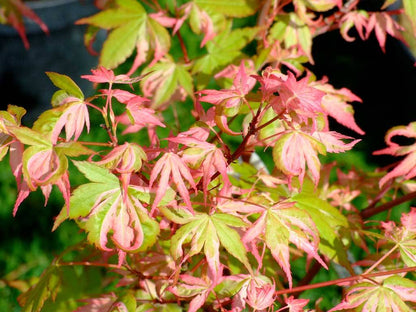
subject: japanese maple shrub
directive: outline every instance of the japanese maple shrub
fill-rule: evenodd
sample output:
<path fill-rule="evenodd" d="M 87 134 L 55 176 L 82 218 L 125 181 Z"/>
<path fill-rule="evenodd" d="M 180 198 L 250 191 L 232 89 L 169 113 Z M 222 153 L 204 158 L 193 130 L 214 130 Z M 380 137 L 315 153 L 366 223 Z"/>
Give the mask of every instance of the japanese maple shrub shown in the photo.
<path fill-rule="evenodd" d="M 86 240 L 57 256 L 38 281 L 18 298 L 25 311 L 258 311 L 301 311 L 314 308 L 320 312 L 319 301 L 311 302 L 298 294 L 306 290 L 334 285 L 344 288 L 343 297 L 325 309 L 368 311 L 413 311 L 416 307 L 416 207 L 402 214 L 401 218 L 369 221 L 372 216 L 416 198 L 416 144 L 401 146 L 393 138 L 399 135 L 416 140 L 416 122 L 393 128 L 386 135 L 386 148 L 374 153 L 404 156 L 403 160 L 385 169 L 369 172 L 322 161 L 328 153 L 339 153 L 351 150 L 360 140 L 331 130 L 328 121 L 334 119 L 360 136 L 365 133 L 355 121 L 352 103 L 362 100 L 346 88 L 336 89 L 325 78 L 317 79 L 305 65 L 313 62 L 311 51 L 313 37 L 338 28 L 347 42 L 355 40 L 350 31 L 354 27 L 362 40 L 374 32 L 383 51 L 387 34 L 403 41 L 405 29 L 393 17 L 399 13 L 407 23 L 406 37 L 416 34 L 416 7 L 413 0 L 403 0 L 404 10 L 385 11 L 396 0 L 387 0 L 379 13 L 360 10 L 360 0 L 186 1 L 97 1 L 102 11 L 76 23 L 89 25 L 84 40 L 91 51 L 94 37 L 101 28 L 109 31 L 100 54 L 100 66 L 83 77 L 99 87 L 96 95 L 87 98 L 71 78 L 61 73 L 47 72 L 48 77 L 58 89 L 52 98 L 52 108 L 44 112 L 30 128 L 20 125 L 25 109 L 11 105 L 0 113 L 1 159 L 7 154 L 19 189 L 13 215 L 28 194 L 40 188 L 47 201 L 54 184 L 61 191 L 65 203 L 52 229 L 71 219 L 86 233 Z M 94 293 L 85 288 L 77 297 L 65 295 L 73 274 L 86 283 L 99 283 Z M 311 285 L 311 279 L 322 269 L 340 277 Z M 86 177 L 83 184 L 73 185 L 70 175 L 72 168 Z M 132 67 L 123 75 L 126 59 Z"/>

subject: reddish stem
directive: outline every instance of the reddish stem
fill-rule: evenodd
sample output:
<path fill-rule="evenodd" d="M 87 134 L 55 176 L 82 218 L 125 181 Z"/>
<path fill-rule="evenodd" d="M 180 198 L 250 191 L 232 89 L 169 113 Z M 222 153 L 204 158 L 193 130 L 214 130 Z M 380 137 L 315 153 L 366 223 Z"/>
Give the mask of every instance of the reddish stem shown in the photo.
<path fill-rule="evenodd" d="M 294 293 L 302 292 L 310 289 L 314 289 L 324 287 L 335 285 L 342 283 L 351 282 L 362 279 L 370 279 L 374 277 L 387 275 L 396 274 L 407 272 L 416 271 L 416 266 L 411 267 L 387 271 L 368 274 L 364 274 L 353 276 L 348 277 L 335 280 L 318 283 L 303 286 L 295 287 L 291 289 L 285 289 L 276 291 L 274 295 L 280 295 Z"/>
<path fill-rule="evenodd" d="M 191 61 L 190 60 L 188 56 L 187 48 L 186 47 L 183 39 L 180 33 L 180 31 L 179 29 L 176 33 L 177 36 L 180 44 L 181 50 L 182 50 L 185 63 L 187 64 Z"/>
<path fill-rule="evenodd" d="M 416 191 L 415 191 L 401 197 L 391 201 L 379 206 L 374 207 L 370 206 L 360 212 L 360 216 L 364 219 L 368 219 L 372 216 L 387 210 L 403 203 L 411 200 L 416 198 Z"/>
<path fill-rule="evenodd" d="M 76 141 L 79 143 L 83 145 L 98 146 L 104 146 L 109 147 L 113 145 L 110 143 L 94 142 Z"/>

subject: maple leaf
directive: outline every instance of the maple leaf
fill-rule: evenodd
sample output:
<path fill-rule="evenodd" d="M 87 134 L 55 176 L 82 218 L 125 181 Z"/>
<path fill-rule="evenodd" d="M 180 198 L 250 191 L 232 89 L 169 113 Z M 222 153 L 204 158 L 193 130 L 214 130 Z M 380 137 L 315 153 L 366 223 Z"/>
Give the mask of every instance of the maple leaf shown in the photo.
<path fill-rule="evenodd" d="M 206 257 L 209 268 L 213 276 L 218 276 L 221 266 L 219 258 L 220 256 L 220 244 L 226 249 L 226 251 L 236 258 L 249 269 L 250 267 L 244 246 L 241 241 L 240 236 L 232 227 L 245 227 L 246 223 L 239 218 L 228 214 L 216 213 L 211 215 L 196 212 L 193 216 L 189 211 L 182 209 L 176 209 L 173 211 L 163 206 L 160 211 L 170 220 L 181 225 L 171 239 L 171 254 L 175 260 L 183 258 L 184 250 L 184 244 L 191 242 L 190 250 L 186 254 L 184 260 L 197 254 L 204 248 L 204 253 Z"/>
<path fill-rule="evenodd" d="M 88 234 L 87 238 L 93 244 L 102 250 L 107 251 L 111 251 L 116 250 L 119 255 L 119 266 L 123 263 L 127 252 L 135 252 L 140 250 L 144 250 L 154 244 L 159 233 L 159 224 L 148 216 L 148 212 L 142 205 L 141 200 L 149 202 L 150 198 L 145 189 L 131 185 L 125 187 L 120 184 L 120 180 L 106 169 L 91 163 L 81 161 L 73 162 L 77 167 L 91 182 L 80 186 L 75 190 L 70 199 L 70 205 L 75 208 L 69 211 L 69 218 L 77 220 L 80 227 L 84 229 Z M 57 222 L 62 222 L 63 219 L 61 215 Z M 109 237 L 112 240 L 110 245 L 108 241 Z"/>
<path fill-rule="evenodd" d="M 80 19 L 75 23 L 80 24 L 89 24 L 98 27 L 111 30 L 109 35 L 104 43 L 100 58 L 100 64 L 107 68 L 115 68 L 126 60 L 133 52 L 135 48 L 137 53 L 132 66 L 128 74 L 133 73 L 146 59 L 150 55 L 149 50 L 153 50 L 153 59 L 151 63 L 154 64 L 168 52 L 171 43 L 168 31 L 147 13 L 143 6 L 139 2 L 132 0 L 115 0 L 115 8 L 110 8 L 100 12 L 90 17 Z"/>
<path fill-rule="evenodd" d="M 169 58 L 165 58 L 153 66 L 149 67 L 143 72 L 146 76 L 141 82 L 141 86 L 144 96 L 151 98 L 151 107 L 155 109 L 164 108 L 173 101 L 184 101 L 187 95 L 193 98 L 193 80 L 188 70 L 189 65 L 179 63 Z"/>
<path fill-rule="evenodd" d="M 210 103 L 219 106 L 224 109 L 218 109 L 215 111 L 220 114 L 224 114 L 229 117 L 234 116 L 238 111 L 240 107 L 243 103 L 247 104 L 245 97 L 254 86 L 255 82 L 254 78 L 249 76 L 246 69 L 243 61 L 242 61 L 238 70 L 234 77 L 232 86 L 228 89 L 216 90 L 202 90 L 197 93 L 202 94 L 206 95 L 199 98 L 200 101 Z"/>
<path fill-rule="evenodd" d="M 301 120 L 305 120 L 304 115 L 307 118 L 312 118 L 316 117 L 318 113 L 326 113 L 321 105 L 322 99 L 325 95 L 324 92 L 314 87 L 309 85 L 309 77 L 306 77 L 298 81 L 292 72 L 288 72 L 288 75 L 283 77 L 277 86 L 275 92 L 278 92 L 279 96 L 275 97 L 271 102 L 273 108 L 278 115 L 285 111 L 289 112 L 294 111 L 299 115 Z"/>
<path fill-rule="evenodd" d="M 21 125 L 21 119 L 26 112 L 24 108 L 12 105 L 8 105 L 7 111 L 0 111 L 0 162 L 8 151 L 10 146 L 11 149 L 20 147 L 16 146 L 21 144 L 18 142 L 14 142 L 13 138 L 8 131 L 8 127 L 19 126 Z M 15 164 L 14 158 L 10 158 L 10 163 L 13 173 L 17 164 Z"/>
<path fill-rule="evenodd" d="M 312 10 L 319 12 L 324 12 L 333 9 L 336 5 L 340 10 L 342 6 L 342 0 L 302 0 L 300 1 L 304 3 L 304 5 Z"/>
<path fill-rule="evenodd" d="M 199 127 L 193 127 L 192 130 L 180 134 L 174 138 L 169 138 L 169 141 L 183 144 L 190 147 L 182 152 L 182 158 L 183 160 L 194 168 L 199 168 L 201 171 L 203 184 L 202 182 L 205 199 L 207 195 L 208 186 L 211 181 L 211 177 L 218 171 L 221 175 L 225 183 L 230 184 L 227 172 L 228 162 L 221 149 L 217 148 L 214 144 L 209 143 L 205 141 L 210 133 Z M 200 137 L 194 137 L 194 135 L 198 136 Z"/>
<path fill-rule="evenodd" d="M 414 311 L 405 302 L 407 301 L 416 302 L 416 283 L 406 278 L 394 275 L 383 280 L 380 284 L 371 281 L 358 283 L 349 288 L 342 302 L 327 312 L 351 309 L 364 312 L 371 311 L 379 312 L 384 311 L 401 312 Z"/>
<path fill-rule="evenodd" d="M 192 298 L 189 304 L 188 312 L 195 312 L 202 307 L 215 286 L 218 279 L 214 276 L 208 273 L 207 278 L 200 278 L 185 274 L 180 275 L 180 279 L 184 281 L 174 286 L 169 287 L 168 290 L 174 294 L 179 297 L 186 298 Z"/>
<path fill-rule="evenodd" d="M 314 87 L 320 90 L 325 92 L 326 94 L 322 99 L 321 103 L 327 114 L 335 119 L 339 123 L 349 128 L 362 135 L 365 133 L 356 123 L 353 116 L 354 112 L 353 107 L 347 102 L 354 102 L 352 101 L 362 102 L 361 99 L 346 88 L 338 89 L 340 90 L 335 89 L 332 85 L 326 83 L 326 78 L 321 81 L 313 84 Z"/>
<path fill-rule="evenodd" d="M 398 24 L 387 12 L 371 12 L 369 18 L 367 26 L 366 24 L 366 29 L 367 33 L 366 38 L 368 38 L 371 33 L 374 29 L 376 37 L 383 52 L 385 52 L 386 34 L 388 34 L 404 42 L 405 41 L 400 31 L 403 31 L 403 27 Z"/>
<path fill-rule="evenodd" d="M 232 302 L 232 311 L 240 312 L 246 309 L 246 302 L 257 311 L 257 309 L 263 311 L 274 303 L 275 284 L 271 282 L 269 278 L 263 275 L 255 275 L 239 274 L 237 275 L 227 276 L 223 278 L 223 282 L 229 282 L 226 284 L 231 284 L 234 288 Z"/>
<path fill-rule="evenodd" d="M 46 73 L 54 85 L 61 89 L 55 92 L 52 98 L 52 103 L 55 108 L 51 110 L 44 112 L 35 123 L 34 128 L 44 132 L 42 129 L 46 129 L 47 133 L 49 127 L 53 127 L 53 131 L 50 133 L 52 144 L 56 144 L 60 133 L 65 126 L 66 138 L 67 142 L 73 137 L 74 142 L 78 139 L 82 132 L 85 124 L 88 133 L 90 128 L 89 114 L 87 105 L 84 101 L 84 95 L 80 89 L 70 77 L 60 74 L 52 72 L 48 72 Z"/>
<path fill-rule="evenodd" d="M 189 210 L 193 212 L 193 210 L 188 189 L 185 184 L 184 180 L 188 181 L 191 187 L 197 192 L 196 186 L 192 175 L 189 169 L 181 158 L 176 154 L 172 152 L 167 152 L 157 161 L 153 168 L 150 176 L 149 187 L 152 187 L 156 181 L 158 176 L 160 176 L 159 182 L 157 186 L 156 196 L 152 206 L 152 214 L 167 190 L 170 183 L 170 177 L 172 177 L 173 181 L 177 187 L 177 189 Z"/>
<path fill-rule="evenodd" d="M 24 307 L 23 311 L 40 312 L 46 300 L 50 298 L 53 300 L 55 299 L 60 289 L 61 285 L 60 270 L 58 266 L 53 262 L 42 274 L 39 279 L 37 283 L 31 287 L 25 292 L 18 297 L 18 301 L 20 305 Z"/>
<path fill-rule="evenodd" d="M 260 215 L 253 225 L 246 232 L 243 238 L 243 242 L 247 244 L 256 238 L 260 238 L 265 241 L 266 246 L 269 248 L 274 258 L 282 268 L 285 273 L 289 283 L 289 287 L 292 288 L 292 275 L 290 269 L 289 243 L 292 243 L 305 252 L 314 258 L 323 266 L 327 269 L 327 265 L 323 261 L 318 254 L 319 234 L 313 221 L 307 212 L 298 208 L 294 207 L 294 202 L 283 202 L 272 205 L 271 207 L 258 206 L 256 210 L 254 207 L 250 213 L 260 213 Z"/>
<path fill-rule="evenodd" d="M 403 5 L 405 13 L 407 16 L 411 24 L 413 32 L 413 34 L 416 34 L 416 7 L 414 1 L 410 0 L 403 0 Z"/>
<path fill-rule="evenodd" d="M 74 312 L 97 312 L 109 310 L 113 307 L 114 301 L 115 303 L 117 296 L 113 293 L 109 293 L 111 294 L 104 294 L 97 298 L 82 299 L 81 302 L 85 302 L 87 304 L 85 305 L 77 308 Z"/>
<path fill-rule="evenodd" d="M 397 166 L 379 181 L 380 188 L 390 180 L 398 177 L 403 176 L 405 180 L 411 179 L 416 176 L 416 143 L 412 144 L 413 145 L 402 146 L 392 141 L 392 138 L 396 136 L 404 136 L 408 138 L 412 138 L 416 139 L 416 122 L 412 122 L 407 126 L 400 126 L 394 127 L 388 131 L 385 137 L 385 141 L 388 146 L 387 148 L 373 152 L 374 155 L 387 154 L 395 156 L 406 156 Z"/>
<path fill-rule="evenodd" d="M 359 138 L 348 143 L 344 143 L 341 139 L 353 139 L 353 138 L 339 133 L 334 131 L 316 131 L 311 135 L 320 141 L 325 147 L 327 152 L 338 153 L 347 151 L 351 149 L 356 144 L 361 141 Z"/>
<path fill-rule="evenodd" d="M 274 302 L 275 284 L 264 283 L 264 282 L 260 284 L 259 281 L 261 279 L 252 279 L 249 284 L 247 291 L 247 297 L 246 302 L 255 310 L 263 310 L 269 308 Z"/>
<path fill-rule="evenodd" d="M 393 221 L 385 222 L 380 223 L 385 231 L 385 241 L 380 241 L 380 246 L 388 242 L 392 243 L 393 245 L 390 250 L 394 249 L 398 249 L 400 253 L 400 256 L 404 263 L 409 267 L 416 265 L 416 208 L 412 208 L 409 213 L 403 213 L 401 219 L 402 226 L 397 226 Z"/>
<path fill-rule="evenodd" d="M 312 35 L 311 30 L 307 23 L 300 18 L 297 13 L 291 12 L 293 13 L 277 15 L 276 17 L 276 21 L 269 31 L 267 38 L 267 42 L 271 44 L 276 41 L 278 41 L 284 45 L 284 50 L 296 49 L 298 53 L 305 55 L 313 65 L 312 50 Z"/>
<path fill-rule="evenodd" d="M 137 132 L 144 127 L 152 127 L 156 126 L 165 127 L 165 126 L 155 114 L 155 112 L 153 109 L 143 106 L 149 101 L 148 99 L 134 94 L 124 90 L 114 89 L 110 91 L 106 90 L 101 90 L 102 93 L 113 96 L 115 98 L 121 103 L 126 104 L 126 111 L 121 115 L 116 117 L 116 121 L 128 126 L 123 132 L 123 134 Z"/>
<path fill-rule="evenodd" d="M 300 131 L 292 131 L 288 130 L 281 135 L 276 142 L 273 149 L 273 158 L 275 165 L 287 175 L 290 179 L 294 176 L 298 176 L 301 184 L 302 184 L 306 170 L 305 163 L 307 164 L 308 168 L 311 173 L 313 181 L 317 184 L 319 180 L 320 172 L 320 162 L 317 153 L 324 154 L 326 153 L 325 146 L 315 138 L 307 134 Z"/>
<path fill-rule="evenodd" d="M 80 77 L 95 83 L 109 83 L 110 85 L 115 84 L 130 84 L 138 82 L 143 79 L 147 75 L 142 75 L 131 78 L 129 75 L 123 74 L 119 75 L 115 75 L 111 69 L 108 69 L 103 66 L 100 66 L 96 69 L 91 69 L 92 75 L 83 75 Z"/>
<path fill-rule="evenodd" d="M 315 185 L 308 179 L 306 179 L 303 184 L 301 192 L 291 197 L 290 200 L 295 202 L 295 206 L 304 211 L 310 216 L 319 234 L 319 251 L 331 260 L 343 266 L 353 275 L 353 271 L 347 255 L 346 248 L 343 243 L 342 239 L 343 237 L 339 233 L 341 229 L 349 229 L 349 224 L 347 219 L 339 210 L 328 203 L 327 201 L 320 198 Z"/>
<path fill-rule="evenodd" d="M 147 156 L 143 150 L 138 144 L 126 142 L 122 145 L 117 146 L 111 150 L 108 154 L 104 156 L 102 160 L 94 162 L 99 165 L 103 165 L 111 170 L 115 170 L 120 173 L 127 173 L 136 172 L 140 170 L 142 166 L 142 162 L 147 160 Z"/>
<path fill-rule="evenodd" d="M 26 5 L 20 0 L 9 0 L 7 1 L 2 1 L 1 6 L 3 11 L 2 14 L 5 18 L 7 23 L 9 23 L 12 27 L 16 29 L 20 36 L 26 49 L 29 49 L 29 42 L 26 35 L 23 17 L 27 17 L 37 24 L 46 34 L 50 34 L 47 26 L 39 17 L 33 10 Z"/>
<path fill-rule="evenodd" d="M 255 13 L 260 5 L 257 0 L 235 0 L 231 2 L 226 2 L 214 0 L 195 0 L 195 3 L 205 10 L 220 12 L 220 13 L 230 17 L 246 17 L 251 15 Z"/>
<path fill-rule="evenodd" d="M 361 39 L 365 40 L 366 36 L 364 35 L 364 31 L 367 27 L 368 19 L 368 13 L 363 10 L 355 10 L 357 11 L 352 11 L 345 14 L 339 21 L 340 25 L 340 32 L 342 36 L 346 41 L 351 42 L 356 39 L 348 35 L 349 31 L 354 25 Z"/>
<path fill-rule="evenodd" d="M 262 71 L 261 76 L 252 76 L 258 80 L 261 85 L 260 89 L 262 92 L 262 97 L 264 101 L 270 101 L 271 97 L 274 96 L 274 93 L 277 92 L 277 88 L 283 83 L 283 81 L 287 79 L 287 76 L 281 73 L 278 69 L 269 66 L 264 70 Z"/>
<path fill-rule="evenodd" d="M 293 295 L 285 299 L 286 306 L 276 311 L 277 312 L 284 311 L 282 310 L 288 309 L 288 312 L 303 312 L 304 310 L 303 308 L 308 304 L 309 300 L 310 299 L 295 299 Z"/>
<path fill-rule="evenodd" d="M 83 78 L 95 83 L 107 83 L 111 84 L 116 83 L 131 83 L 128 75 L 117 75 L 117 77 L 111 69 L 107 69 L 103 66 L 100 66 L 96 69 L 91 69 L 92 75 L 82 75 L 81 78 Z"/>
<path fill-rule="evenodd" d="M 214 24 L 212 19 L 210 15 L 206 11 L 201 9 L 195 2 L 190 2 L 182 5 L 178 10 L 182 16 L 178 18 L 174 26 L 173 31 L 174 35 L 180 29 L 183 24 L 185 20 L 189 18 L 192 31 L 197 34 L 204 34 L 204 37 L 201 42 L 200 47 L 203 47 L 209 40 L 213 39 L 216 35 L 214 28 Z"/>
<path fill-rule="evenodd" d="M 13 156 L 13 161 L 12 168 L 18 184 L 19 193 L 15 205 L 13 214 L 15 214 L 19 205 L 30 193 L 40 187 L 45 197 L 45 205 L 49 197 L 53 185 L 57 185 L 63 195 L 69 210 L 69 198 L 70 188 L 68 174 L 68 162 L 66 156 L 77 156 L 91 154 L 92 151 L 75 142 L 53 145 L 47 137 L 40 132 L 24 127 L 10 127 L 10 133 L 22 144 L 14 145 L 10 155 Z M 30 145 L 27 149 L 23 150 L 23 144 Z M 20 178 L 23 174 L 23 180 Z"/>
<path fill-rule="evenodd" d="M 231 24 L 229 23 L 226 28 L 213 39 L 206 44 L 207 54 L 195 60 L 192 70 L 192 74 L 201 73 L 211 75 L 237 59 L 242 55 L 241 49 L 245 47 L 249 42 L 253 40 L 256 35 L 259 31 L 259 28 L 250 28 L 248 27 L 239 29 L 231 30 Z"/>
<path fill-rule="evenodd" d="M 70 102 L 60 107 L 55 109 L 55 111 L 61 113 L 61 114 L 55 125 L 51 138 L 54 145 L 57 141 L 61 131 L 65 126 L 66 140 L 67 142 L 73 137 L 74 141 L 78 140 L 83 130 L 85 124 L 88 133 L 90 129 L 90 124 L 88 108 L 85 102 L 74 99 L 74 102 Z"/>

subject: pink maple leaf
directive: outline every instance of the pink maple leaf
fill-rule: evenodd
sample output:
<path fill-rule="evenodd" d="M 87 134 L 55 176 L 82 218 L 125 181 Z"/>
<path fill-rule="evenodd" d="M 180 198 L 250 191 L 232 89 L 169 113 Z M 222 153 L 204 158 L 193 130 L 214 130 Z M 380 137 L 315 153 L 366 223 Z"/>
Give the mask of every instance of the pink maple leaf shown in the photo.
<path fill-rule="evenodd" d="M 111 91 L 111 95 L 115 97 L 118 101 L 126 105 L 127 112 L 126 112 L 121 115 L 116 117 L 116 121 L 128 126 L 127 127 L 122 134 L 131 133 L 137 132 L 144 127 L 149 126 L 155 126 L 166 127 L 159 119 L 155 114 L 155 112 L 153 109 L 143 106 L 149 102 L 148 99 L 131 93 L 127 91 L 123 90 L 116 89 Z M 105 93 L 108 93 L 107 89 L 102 91 Z"/>
<path fill-rule="evenodd" d="M 117 146 L 111 150 L 108 154 L 104 156 L 102 160 L 95 162 L 99 165 L 103 165 L 112 170 L 116 169 L 115 170 L 120 173 L 130 173 L 138 171 L 142 166 L 142 161 L 146 159 L 146 155 L 139 145 L 134 143 L 129 143 L 127 142 L 122 145 Z"/>
<path fill-rule="evenodd" d="M 162 11 L 158 11 L 160 12 L 152 13 L 151 13 L 147 15 L 156 21 L 161 25 L 165 27 L 169 27 L 170 28 L 174 27 L 177 22 L 178 19 L 176 18 L 169 17 L 166 12 Z"/>
<path fill-rule="evenodd" d="M 129 76 L 125 75 L 118 75 L 116 76 L 113 71 L 102 66 L 100 66 L 96 69 L 91 69 L 92 75 L 83 75 L 80 77 L 96 83 L 109 83 L 111 84 L 116 82 L 121 83 L 131 83 L 127 81 L 131 80 L 130 79 Z"/>
<path fill-rule="evenodd" d="M 309 300 L 310 299 L 295 299 L 294 296 L 291 296 L 287 298 L 286 297 L 285 302 L 287 305 L 283 307 L 276 311 L 277 312 L 284 311 L 288 308 L 288 312 L 303 312 L 304 310 L 303 308 L 308 304 Z"/>
<path fill-rule="evenodd" d="M 262 310 L 266 309 L 271 306 L 274 302 L 275 294 L 274 296 L 275 290 L 275 284 L 270 284 L 265 282 L 260 279 L 252 279 L 249 284 L 247 290 L 247 297 L 246 302 L 255 310 Z M 263 283 L 259 283 L 260 280 Z"/>
<path fill-rule="evenodd" d="M 218 171 L 223 178 L 225 183 L 230 183 L 227 172 L 228 163 L 222 151 L 214 145 L 205 141 L 208 137 L 209 133 L 206 129 L 198 127 L 194 127 L 190 130 L 179 134 L 178 137 L 173 138 L 169 138 L 169 141 L 186 145 L 186 146 L 191 147 L 182 153 L 182 158 L 186 163 L 190 164 L 194 167 L 199 167 L 202 171 L 203 190 L 206 198 L 208 185 L 211 181 L 211 177 Z"/>
<path fill-rule="evenodd" d="M 368 28 L 367 27 L 368 19 L 367 13 L 364 11 L 352 11 L 345 14 L 340 20 L 340 29 L 342 37 L 347 41 L 350 42 L 354 41 L 356 39 L 348 35 L 349 31 L 354 25 L 361 39 L 365 41 L 364 29 Z"/>
<path fill-rule="evenodd" d="M 79 100 L 79 99 L 71 97 L 66 98 L 66 104 L 57 109 L 64 110 L 62 114 L 59 118 L 55 125 L 51 136 L 52 144 L 55 144 L 57 141 L 61 131 L 65 126 L 66 137 L 66 141 L 69 141 L 73 137 L 74 142 L 78 139 L 82 132 L 85 124 L 88 133 L 89 132 L 90 124 L 88 108 L 85 102 Z"/>
<path fill-rule="evenodd" d="M 319 181 L 320 171 L 320 163 L 317 153 L 325 154 L 325 148 L 323 144 L 316 139 L 305 133 L 298 131 L 287 131 L 279 137 L 273 149 L 273 156 L 275 163 L 290 179 L 294 176 L 298 176 L 301 184 L 302 184 L 306 171 L 306 163 L 314 181 L 316 185 Z"/>
<path fill-rule="evenodd" d="M 188 189 L 185 184 L 184 180 L 188 181 L 191 187 L 197 192 L 196 186 L 192 175 L 189 169 L 181 158 L 176 154 L 172 152 L 166 152 L 155 164 L 150 176 L 149 186 L 152 187 L 155 183 L 158 176 L 160 177 L 157 187 L 156 196 L 153 203 L 151 211 L 151 215 L 163 197 L 168 188 L 169 184 L 171 183 L 170 178 L 171 177 L 176 186 L 179 193 L 190 211 L 193 212 L 193 210 Z"/>
<path fill-rule="evenodd" d="M 99 239 L 96 243 L 101 250 L 110 251 L 117 250 L 119 257 L 119 266 L 123 263 L 127 252 L 131 252 L 136 250 L 142 245 L 144 237 L 141 221 L 137 210 L 141 210 L 143 213 L 147 213 L 145 209 L 138 200 L 128 195 L 122 195 L 119 188 L 115 188 L 101 194 L 96 200 L 90 212 L 86 218 L 87 226 L 90 221 L 96 222 L 95 218 L 100 218 L 99 215 L 104 213 L 102 223 L 99 229 Z M 115 246 L 108 246 L 108 239 L 109 235 L 112 242 Z"/>
<path fill-rule="evenodd" d="M 362 135 L 365 133 L 356 123 L 354 119 L 354 110 L 348 102 L 362 102 L 362 100 L 348 89 L 346 88 L 339 89 L 335 89 L 332 85 L 328 84 L 326 77 L 324 79 L 313 84 L 314 87 L 320 90 L 325 92 L 326 94 L 322 99 L 322 105 L 328 115 L 332 117 L 339 123 L 349 128 Z"/>
<path fill-rule="evenodd" d="M 261 76 L 253 76 L 254 78 L 258 80 L 261 85 L 260 89 L 262 92 L 262 96 L 264 101 L 269 101 L 272 96 L 273 96 L 276 91 L 277 93 L 277 88 L 282 84 L 285 79 L 287 79 L 287 76 L 281 73 L 280 71 L 269 66 L 262 72 Z"/>
<path fill-rule="evenodd" d="M 406 228 L 406 230 L 411 232 L 416 233 L 416 207 L 412 207 L 410 212 L 405 214 L 405 213 L 402 214 L 401 221 L 402 225 Z"/>
<path fill-rule="evenodd" d="M 325 113 L 325 112 L 321 104 L 323 98 L 325 94 L 324 92 L 314 87 L 309 85 L 309 77 L 306 77 L 298 81 L 292 72 L 288 72 L 288 76 L 281 78 L 280 84 L 277 84 L 275 92 L 278 92 L 279 96 L 275 97 L 271 103 L 273 108 L 277 114 L 281 114 L 283 112 L 287 112 L 296 111 L 301 117 L 311 118 L 316 117 L 317 113 Z"/>
<path fill-rule="evenodd" d="M 386 135 L 385 140 L 388 146 L 387 148 L 375 152 L 372 154 L 378 155 L 383 154 L 387 154 L 395 156 L 406 156 L 397 166 L 379 181 L 380 188 L 388 181 L 398 177 L 403 176 L 405 180 L 411 179 L 416 176 L 416 143 L 410 145 L 402 146 L 392 141 L 392 138 L 396 136 L 404 136 L 408 138 L 416 139 L 416 122 L 412 122 L 407 126 L 398 126 L 393 128 L 388 131 Z"/>
<path fill-rule="evenodd" d="M 240 71 L 241 65 L 240 66 L 232 64 L 230 65 L 229 65 L 219 72 L 214 76 L 215 79 L 226 78 L 233 80 L 236 78 Z M 255 84 L 257 79 L 252 76 L 257 74 L 254 66 L 254 62 L 250 59 L 247 60 L 242 60 L 240 64 L 244 62 L 246 74 L 250 76 L 250 83 Z"/>
<path fill-rule="evenodd" d="M 274 302 L 275 296 L 274 297 L 275 288 L 275 284 L 270 282 L 268 278 L 262 275 L 256 275 L 256 276 L 244 274 L 239 274 L 237 275 L 227 276 L 222 279 L 225 280 L 229 280 L 234 282 L 243 283 L 242 287 L 240 289 L 237 294 L 233 296 L 232 303 L 232 311 L 240 312 L 245 309 L 247 303 L 257 311 L 258 310 L 263 311 L 271 306 Z"/>
<path fill-rule="evenodd" d="M 215 90 L 203 90 L 199 91 L 199 94 L 205 94 L 204 96 L 200 97 L 199 101 L 210 103 L 216 105 L 220 105 L 227 108 L 239 107 L 243 103 L 247 103 L 245 97 L 248 93 L 254 86 L 255 82 L 255 78 L 248 76 L 243 60 L 240 65 L 239 69 L 235 76 L 233 81 L 233 85 L 229 89 Z"/>
<path fill-rule="evenodd" d="M 95 312 L 108 311 L 112 308 L 114 303 L 117 299 L 117 296 L 113 293 L 109 293 L 111 294 L 105 294 L 97 298 L 93 298 L 83 299 L 79 300 L 87 304 L 85 305 L 77 308 L 74 312 Z"/>
<path fill-rule="evenodd" d="M 388 34 L 404 42 L 405 41 L 400 31 L 404 30 L 402 26 L 401 26 L 386 12 L 371 12 L 366 28 L 367 34 L 366 38 L 368 38 L 372 30 L 374 30 L 376 37 L 383 52 L 385 52 L 386 34 Z"/>
<path fill-rule="evenodd" d="M 344 152 L 350 150 L 356 144 L 362 140 L 358 139 L 354 140 L 348 143 L 341 141 L 344 139 L 352 139 L 354 138 L 339 133 L 334 131 L 327 131 L 325 132 L 321 131 L 317 131 L 312 134 L 312 136 L 319 140 L 326 148 L 326 151 L 334 153 Z"/>
<path fill-rule="evenodd" d="M 12 27 L 16 29 L 23 42 L 26 49 L 29 49 L 29 43 L 26 34 L 22 16 L 24 16 L 30 19 L 40 26 L 40 27 L 46 34 L 50 34 L 47 26 L 33 10 L 26 5 L 20 0 L 12 0 L 5 3 L 9 5 L 10 12 L 6 13 L 6 17 L 7 21 Z"/>
<path fill-rule="evenodd" d="M 67 170 L 61 173 L 61 162 L 56 152 L 52 149 L 43 150 L 36 153 L 30 157 L 25 165 L 25 169 L 23 166 L 23 154 L 24 156 L 23 145 L 19 142 L 13 142 L 10 147 L 10 162 L 12 170 L 17 182 L 18 189 L 18 193 L 13 212 L 14 216 L 17 212 L 18 208 L 23 201 L 28 196 L 30 192 L 36 190 L 39 185 L 45 198 L 45 205 L 46 205 L 53 185 L 57 185 L 63 195 L 69 214 L 70 183 Z"/>
<path fill-rule="evenodd" d="M 201 9 L 193 2 L 188 2 L 190 3 L 186 3 L 179 8 L 179 12 L 183 15 L 178 19 L 173 29 L 174 35 L 181 28 L 185 20 L 190 17 L 191 13 L 195 15 L 196 18 L 193 20 L 197 21 L 197 25 L 194 25 L 199 29 L 192 29 L 205 35 L 200 45 L 202 48 L 208 41 L 213 39 L 216 35 L 214 28 L 213 22 L 211 18 L 205 11 Z"/>

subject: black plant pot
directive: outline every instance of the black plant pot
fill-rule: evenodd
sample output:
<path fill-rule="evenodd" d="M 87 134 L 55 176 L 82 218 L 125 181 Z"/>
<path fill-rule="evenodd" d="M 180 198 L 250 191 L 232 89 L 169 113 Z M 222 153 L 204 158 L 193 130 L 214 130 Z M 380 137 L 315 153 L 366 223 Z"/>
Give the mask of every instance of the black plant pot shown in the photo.
<path fill-rule="evenodd" d="M 89 73 L 91 68 L 97 67 L 98 58 L 89 54 L 83 44 L 83 38 L 85 27 L 74 25 L 75 21 L 83 17 L 92 15 L 97 11 L 91 0 L 46 0 L 37 2 L 27 2 L 30 6 L 49 28 L 50 35 L 43 33 L 37 24 L 29 20 L 25 20 L 25 26 L 31 49 L 26 50 L 16 31 L 12 27 L 0 25 L 0 109 L 6 109 L 8 104 L 18 105 L 24 107 L 29 111 L 25 121 L 29 123 L 33 122 L 41 112 L 50 107 L 50 99 L 56 89 L 45 74 L 46 71 L 53 71 L 70 76 L 87 94 L 92 91 L 90 82 L 80 79 L 80 75 Z"/>

